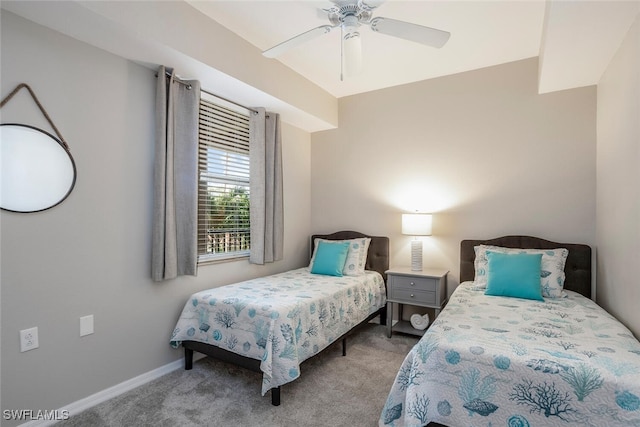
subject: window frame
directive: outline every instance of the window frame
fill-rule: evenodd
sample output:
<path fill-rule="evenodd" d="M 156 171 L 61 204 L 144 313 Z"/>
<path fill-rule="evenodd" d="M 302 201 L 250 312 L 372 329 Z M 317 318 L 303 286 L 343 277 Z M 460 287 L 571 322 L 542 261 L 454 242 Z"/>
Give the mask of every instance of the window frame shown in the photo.
<path fill-rule="evenodd" d="M 248 259 L 251 245 L 250 238 L 251 228 L 249 210 L 250 187 L 249 142 L 249 125 L 250 111 L 246 109 L 201 91 L 200 111 L 198 127 L 198 198 L 197 253 L 199 265 Z M 208 252 L 209 245 L 216 245 L 207 241 L 212 228 L 203 221 L 212 221 L 207 215 L 207 205 L 212 182 L 222 187 L 224 191 L 216 194 L 227 194 L 238 188 L 243 188 L 244 193 L 239 193 L 241 200 L 246 193 L 246 220 L 249 228 L 239 228 L 235 231 L 241 242 L 240 245 L 247 244 L 246 248 L 238 250 L 225 250 L 221 252 Z M 209 149 L 218 150 L 225 154 L 215 159 L 215 153 L 211 153 Z M 212 168 L 225 168 L 225 173 L 216 173 Z M 220 116 L 212 113 L 212 109 L 220 112 Z M 245 219 L 238 220 L 241 226 Z M 243 209 L 238 205 L 238 212 Z M 208 175 L 205 179 L 202 175 Z"/>

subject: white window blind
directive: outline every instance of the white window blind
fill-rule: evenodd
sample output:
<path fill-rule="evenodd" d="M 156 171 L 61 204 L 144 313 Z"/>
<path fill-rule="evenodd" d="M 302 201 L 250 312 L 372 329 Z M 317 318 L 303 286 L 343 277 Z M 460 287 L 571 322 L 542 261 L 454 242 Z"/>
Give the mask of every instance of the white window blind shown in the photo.
<path fill-rule="evenodd" d="M 211 261 L 242 256 L 248 256 L 250 247 L 249 184 L 249 117 L 248 112 L 243 113 L 203 98 L 200 104 L 199 131 L 198 250 L 199 262 Z"/>

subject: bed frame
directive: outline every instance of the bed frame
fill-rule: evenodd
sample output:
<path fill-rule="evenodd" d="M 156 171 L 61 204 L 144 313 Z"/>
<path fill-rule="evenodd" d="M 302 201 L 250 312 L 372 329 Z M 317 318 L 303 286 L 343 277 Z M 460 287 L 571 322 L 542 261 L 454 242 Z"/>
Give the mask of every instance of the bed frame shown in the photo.
<path fill-rule="evenodd" d="M 481 244 L 498 246 L 510 248 L 547 249 L 565 248 L 569 250 L 565 266 L 565 280 L 564 289 L 573 290 L 591 299 L 591 283 L 592 279 L 591 258 L 591 249 L 588 245 L 578 244 L 558 243 L 534 237 L 533 236 L 507 236 L 486 240 L 462 240 L 460 248 L 460 282 L 474 280 L 475 271 L 474 266 L 475 254 L 474 247 Z"/>
<path fill-rule="evenodd" d="M 312 235 L 310 241 L 312 255 L 316 238 L 331 240 L 342 240 L 365 237 L 371 237 L 365 269 L 379 272 L 387 283 L 385 271 L 389 269 L 389 237 L 370 236 L 354 231 L 341 231 L 327 235 Z M 215 346 L 195 341 L 182 341 L 185 353 L 185 370 L 191 370 L 193 366 L 193 356 L 195 351 L 225 362 L 234 364 L 256 372 L 261 372 L 260 367 L 261 361 L 243 356 Z M 386 325 L 386 305 L 372 314 L 362 322 L 343 335 L 337 338 L 334 342 L 342 341 L 342 355 L 346 355 L 346 337 L 360 326 L 368 322 L 379 315 L 381 324 Z M 278 407 L 281 402 L 280 387 L 271 388 L 271 404 Z"/>

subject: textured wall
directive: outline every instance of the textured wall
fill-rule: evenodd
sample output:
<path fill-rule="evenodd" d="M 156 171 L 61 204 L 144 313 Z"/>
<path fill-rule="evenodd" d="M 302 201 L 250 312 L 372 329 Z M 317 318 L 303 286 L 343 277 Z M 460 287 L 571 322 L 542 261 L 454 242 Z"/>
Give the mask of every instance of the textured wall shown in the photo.
<path fill-rule="evenodd" d="M 598 282 L 597 302 L 604 307 L 631 329 L 635 336 L 640 338 L 640 312 L 637 307 L 640 296 L 636 268 L 640 255 L 640 171 L 640 17 L 639 14 L 620 48 L 609 65 L 598 86 L 598 114 L 597 175 L 597 208 Z"/>
<path fill-rule="evenodd" d="M 2 94 L 8 94 L 20 81 L 30 84 L 69 144 L 78 168 L 77 185 L 67 201 L 48 211 L 31 214 L 0 213 L 1 245 L 2 409 L 56 409 L 181 358 L 182 352 L 170 348 L 168 341 L 178 315 L 189 295 L 196 291 L 305 265 L 308 259 L 308 241 L 310 233 L 310 134 L 284 123 L 283 144 L 285 199 L 285 254 L 282 262 L 262 267 L 239 261 L 201 267 L 198 277 L 186 277 L 158 284 L 150 280 L 150 261 L 153 147 L 154 71 L 2 11 Z M 3 122 L 17 121 L 50 129 L 23 91 L 2 109 Z M 19 353 L 18 330 L 38 326 L 40 349 Z M 95 334 L 79 338 L 79 316 L 95 315 Z"/>
<path fill-rule="evenodd" d="M 458 284 L 459 241 L 465 238 L 488 238 L 511 234 L 526 234 L 558 241 L 595 244 L 596 89 L 591 87 L 537 95 L 537 59 L 530 59 L 353 96 L 340 99 L 339 129 L 312 134 L 312 228 L 315 233 L 354 227 L 370 233 L 390 236 L 391 242 L 391 265 L 409 265 L 411 237 L 401 235 L 400 214 L 417 210 L 434 213 L 433 236 L 424 238 L 424 265 L 449 268 L 451 285 Z"/>

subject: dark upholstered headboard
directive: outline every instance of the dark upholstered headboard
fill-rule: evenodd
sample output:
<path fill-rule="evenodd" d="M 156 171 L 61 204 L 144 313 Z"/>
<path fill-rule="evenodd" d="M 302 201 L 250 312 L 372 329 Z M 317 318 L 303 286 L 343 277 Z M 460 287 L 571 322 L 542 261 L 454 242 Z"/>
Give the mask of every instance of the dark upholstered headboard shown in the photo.
<path fill-rule="evenodd" d="M 369 236 L 359 232 L 353 231 L 340 231 L 327 235 L 315 235 L 311 236 L 311 253 L 312 255 L 315 247 L 315 239 L 318 238 L 329 240 L 344 240 L 365 237 L 371 238 L 371 242 L 368 250 L 368 254 L 366 262 L 365 269 L 379 272 L 383 276 L 386 284 L 386 276 L 385 271 L 389 269 L 389 237 Z"/>
<path fill-rule="evenodd" d="M 505 236 L 488 240 L 462 240 L 460 250 L 460 282 L 474 280 L 475 272 L 474 266 L 475 254 L 474 247 L 481 244 L 513 248 L 538 249 L 546 249 L 565 248 L 569 251 L 565 266 L 565 281 L 564 288 L 577 292 L 589 298 L 591 297 L 591 249 L 588 245 L 559 243 L 528 236 Z"/>

